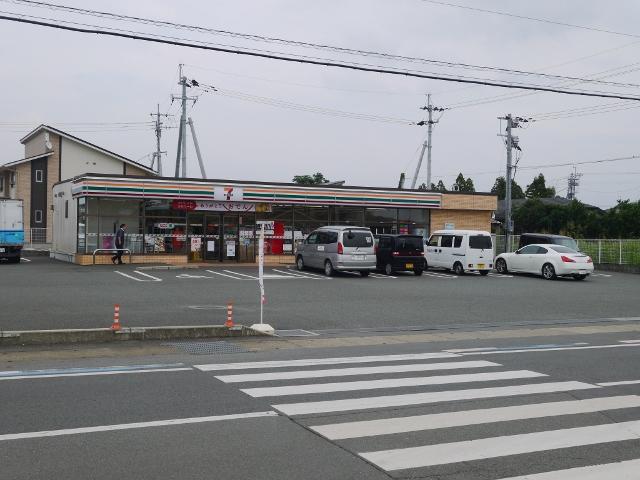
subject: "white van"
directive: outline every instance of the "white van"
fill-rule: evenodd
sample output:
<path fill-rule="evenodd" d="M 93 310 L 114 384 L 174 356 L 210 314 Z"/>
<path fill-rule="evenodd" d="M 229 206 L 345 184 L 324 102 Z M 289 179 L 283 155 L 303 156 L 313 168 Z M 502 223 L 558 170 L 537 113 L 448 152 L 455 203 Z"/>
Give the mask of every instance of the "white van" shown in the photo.
<path fill-rule="evenodd" d="M 493 249 L 491 233 L 485 231 L 463 230 L 439 230 L 432 234 L 425 248 L 425 255 L 428 267 L 439 267 L 454 271 L 457 275 L 461 275 L 468 271 L 477 271 L 486 276 L 493 267 Z"/>

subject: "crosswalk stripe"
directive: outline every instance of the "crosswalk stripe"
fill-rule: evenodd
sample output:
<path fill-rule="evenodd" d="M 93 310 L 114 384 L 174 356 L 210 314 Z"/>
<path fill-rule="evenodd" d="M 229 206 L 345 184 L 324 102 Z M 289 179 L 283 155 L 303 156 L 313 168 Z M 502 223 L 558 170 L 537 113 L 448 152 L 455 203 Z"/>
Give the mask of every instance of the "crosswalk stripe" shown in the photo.
<path fill-rule="evenodd" d="M 438 385 L 519 379 L 543 377 L 547 375 L 541 373 L 525 370 L 510 371 L 483 373 L 448 375 L 421 377 L 398 378 L 364 381 L 324 383 L 315 384 L 293 385 L 274 387 L 264 387 L 241 389 L 241 391 L 253 397 L 264 397 L 296 395 L 366 390 L 434 385 Z"/>
<path fill-rule="evenodd" d="M 640 472 L 640 459 L 612 463 L 588 466 L 541 473 L 501 479 L 502 480 L 604 480 L 608 479 L 625 480 L 632 480 L 638 478 L 638 472 Z"/>
<path fill-rule="evenodd" d="M 336 377 L 345 376 L 367 375 L 391 373 L 412 372 L 459 369 L 493 367 L 502 366 L 498 363 L 483 361 L 465 361 L 461 362 L 426 363 L 418 364 L 408 364 L 373 367 L 342 368 L 318 370 L 305 370 L 251 374 L 220 375 L 215 377 L 225 383 L 256 382 L 261 381 L 284 380 L 307 378 Z"/>
<path fill-rule="evenodd" d="M 605 349 L 631 347 L 640 347 L 640 343 L 627 343 L 623 344 L 596 345 L 578 346 L 572 346 L 550 347 L 536 348 L 514 349 L 483 351 L 464 352 L 459 354 L 464 356 L 471 355 L 490 355 L 499 354 L 518 353 L 541 352 L 555 351 L 576 350 Z"/>
<path fill-rule="evenodd" d="M 387 471 L 425 467 L 529 453 L 628 440 L 637 440 L 640 436 L 640 420 L 618 423 L 530 433 L 416 447 L 360 453 L 361 457 Z"/>
<path fill-rule="evenodd" d="M 318 426 L 310 426 L 309 428 L 331 440 L 336 440 L 402 433 L 509 421 L 596 412 L 609 410 L 640 407 L 640 396 L 630 395 L 624 396 L 610 397 L 554 402 L 462 411 L 365 421 L 348 422 Z"/>
<path fill-rule="evenodd" d="M 504 397 L 522 395 L 602 388 L 595 385 L 574 381 L 554 382 L 474 389 L 422 393 L 371 397 L 327 401 L 307 402 L 273 405 L 272 407 L 287 415 L 297 415 L 360 410 L 379 408 L 427 404 L 432 403 L 463 400 Z"/>
<path fill-rule="evenodd" d="M 640 380 L 629 380 L 625 381 L 608 382 L 602 383 L 598 383 L 596 384 L 603 387 L 614 386 L 629 385 L 640 384 Z"/>
<path fill-rule="evenodd" d="M 295 360 L 251 362 L 212 364 L 194 365 L 194 367 L 203 371 L 224 370 L 257 369 L 326 365 L 357 363 L 408 361 L 449 358 L 461 358 L 456 354 L 444 352 L 437 352 L 435 353 L 407 354 L 393 355 L 368 356 L 350 357 L 320 358 L 314 358 Z"/>

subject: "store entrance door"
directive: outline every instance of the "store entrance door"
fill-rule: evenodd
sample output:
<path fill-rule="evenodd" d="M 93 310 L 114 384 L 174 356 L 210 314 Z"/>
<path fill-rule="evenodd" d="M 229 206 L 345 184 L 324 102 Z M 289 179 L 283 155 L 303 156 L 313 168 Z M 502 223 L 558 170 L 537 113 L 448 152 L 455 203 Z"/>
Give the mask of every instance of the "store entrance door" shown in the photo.
<path fill-rule="evenodd" d="M 232 214 L 224 214 L 222 217 L 222 222 L 223 242 L 221 246 L 222 249 L 221 254 L 221 259 L 224 261 L 238 261 L 239 231 L 239 216 Z"/>
<path fill-rule="evenodd" d="M 219 214 L 207 214 L 205 217 L 205 233 L 203 245 L 204 257 L 206 261 L 221 261 L 221 252 L 220 234 L 221 226 L 221 219 Z"/>

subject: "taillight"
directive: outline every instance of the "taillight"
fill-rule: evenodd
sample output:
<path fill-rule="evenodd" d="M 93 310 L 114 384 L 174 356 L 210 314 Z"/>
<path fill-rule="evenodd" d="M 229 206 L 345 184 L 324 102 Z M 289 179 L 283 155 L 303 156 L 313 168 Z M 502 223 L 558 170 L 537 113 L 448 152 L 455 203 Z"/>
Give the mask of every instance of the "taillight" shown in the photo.
<path fill-rule="evenodd" d="M 400 254 L 401 253 L 397 251 L 393 251 L 395 252 L 392 252 L 392 256 L 399 256 Z"/>
<path fill-rule="evenodd" d="M 562 255 L 564 256 L 561 256 L 562 261 L 566 263 L 575 263 L 575 260 L 569 257 Z"/>
<path fill-rule="evenodd" d="M 374 250 L 375 253 L 377 254 L 379 250 L 379 249 L 378 245 L 375 245 Z"/>
<path fill-rule="evenodd" d="M 586 262 L 589 263 L 593 263 L 593 261 L 591 257 L 587 257 L 587 258 Z"/>
<path fill-rule="evenodd" d="M 343 248 L 343 244 L 340 242 L 338 242 L 337 249 L 337 253 L 339 254 L 343 254 L 344 250 Z"/>

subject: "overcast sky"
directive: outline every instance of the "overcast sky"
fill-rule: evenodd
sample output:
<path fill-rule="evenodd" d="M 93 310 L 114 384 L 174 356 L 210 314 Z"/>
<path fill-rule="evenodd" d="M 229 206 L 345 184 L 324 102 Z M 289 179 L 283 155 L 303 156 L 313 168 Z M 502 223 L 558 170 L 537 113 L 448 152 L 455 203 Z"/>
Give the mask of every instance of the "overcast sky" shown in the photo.
<path fill-rule="evenodd" d="M 184 63 L 187 77 L 234 92 L 345 111 L 412 120 L 422 120 L 426 92 L 431 92 L 436 105 L 444 107 L 519 91 L 288 63 L 116 38 L 73 33 L 1 21 L 0 28 L 2 103 L 0 122 L 1 163 L 23 158 L 22 136 L 40 123 L 47 123 L 148 165 L 156 141 L 152 127 L 120 127 L 70 124 L 98 122 L 145 122 L 159 102 L 163 113 L 177 114 L 177 104 L 171 105 L 170 95 L 178 92 L 177 64 Z M 640 3 L 632 0 L 616 0 L 616 8 L 604 8 L 602 1 L 578 0 L 522 2 L 455 0 L 461 4 L 634 34 L 638 37 L 609 34 L 454 8 L 416 0 L 283 0 L 149 1 L 50 0 L 55 3 L 233 31 L 403 55 L 588 78 L 614 68 L 610 82 L 639 83 Z M 280 108 L 216 93 L 192 92 L 200 97 L 191 111 L 209 178 L 273 181 L 290 181 L 294 175 L 319 171 L 332 180 L 345 180 L 350 185 L 396 186 L 401 171 L 412 177 L 427 127 L 359 120 Z M 505 167 L 505 149 L 499 137 L 498 117 L 508 113 L 521 116 L 618 103 L 614 100 L 540 93 L 447 111 L 433 132 L 433 177 L 450 187 L 459 171 L 472 178 L 478 191 L 488 191 Z M 578 117 L 536 122 L 517 131 L 523 151 L 516 180 L 524 188 L 540 170 L 563 196 L 571 167 L 525 169 L 531 166 L 615 158 L 639 154 L 637 108 L 618 111 Z M 640 159 L 577 167 L 583 175 L 577 198 L 602 207 L 614 206 L 618 199 L 640 198 Z M 238 39 L 71 15 L 50 10 L 20 6 L 2 0 L 0 10 L 143 31 L 225 44 L 383 65 L 401 65 L 374 59 L 261 43 L 247 43 Z M 172 174 L 178 136 L 175 128 L 163 131 L 164 174 Z M 402 65 L 425 71 L 513 80 L 517 77 L 415 64 Z M 574 88 L 591 88 L 640 95 L 640 88 L 578 85 Z M 199 175 L 192 143 L 188 143 L 189 176 Z M 540 84 L 562 83 L 548 79 L 518 78 Z"/>

